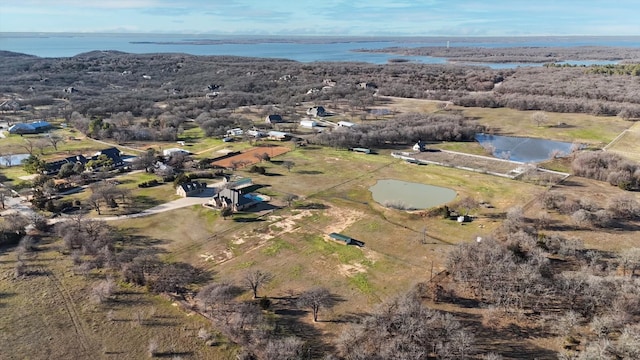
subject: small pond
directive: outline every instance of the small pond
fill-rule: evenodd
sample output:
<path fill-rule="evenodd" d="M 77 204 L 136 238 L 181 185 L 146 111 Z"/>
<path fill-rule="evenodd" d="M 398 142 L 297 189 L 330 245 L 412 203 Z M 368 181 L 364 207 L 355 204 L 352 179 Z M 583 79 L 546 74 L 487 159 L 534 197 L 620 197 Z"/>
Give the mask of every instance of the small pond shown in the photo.
<path fill-rule="evenodd" d="M 10 166 L 18 166 L 22 165 L 22 161 L 27 159 L 29 156 L 29 154 L 14 154 L 12 155 L 6 155 L 0 156 L 0 166 L 8 166 L 10 163 Z"/>
<path fill-rule="evenodd" d="M 492 149 L 493 155 L 498 158 L 528 163 L 534 163 L 544 161 L 550 159 L 553 153 L 557 153 L 557 156 L 565 156 L 571 153 L 574 143 L 532 138 L 492 135 L 480 133 L 475 135 L 475 138 L 483 147 Z"/>
<path fill-rule="evenodd" d="M 385 179 L 387 180 L 378 180 L 376 184 L 369 189 L 372 193 L 373 199 L 383 206 L 399 208 L 409 210 L 424 209 L 433 207 L 444 204 L 453 200 L 456 196 L 456 191 L 442 187 L 402 181 Z"/>

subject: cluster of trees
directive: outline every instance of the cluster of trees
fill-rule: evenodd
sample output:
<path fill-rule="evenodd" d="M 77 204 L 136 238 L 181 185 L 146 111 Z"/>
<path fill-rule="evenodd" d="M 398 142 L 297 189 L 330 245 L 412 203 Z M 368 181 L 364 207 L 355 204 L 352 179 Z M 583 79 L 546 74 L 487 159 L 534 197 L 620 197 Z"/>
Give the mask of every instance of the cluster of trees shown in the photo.
<path fill-rule="evenodd" d="M 313 142 L 329 146 L 346 148 L 358 146 L 369 147 L 381 147 L 399 144 L 407 144 L 414 143 L 419 140 L 426 141 L 472 141 L 476 132 L 484 132 L 484 127 L 467 120 L 463 116 L 455 114 L 402 114 L 393 119 L 362 124 L 352 128 L 338 128 L 330 132 L 321 133 L 312 139 Z"/>
<path fill-rule="evenodd" d="M 521 231 L 508 233 L 502 240 L 490 239 L 459 245 L 448 256 L 448 270 L 455 283 L 441 299 L 445 299 L 453 293 L 471 297 L 503 313 L 521 314 L 527 311 L 539 314 L 545 319 L 544 328 L 563 338 L 568 348 L 581 343 L 586 351 L 579 353 L 569 351 L 566 355 L 570 359 L 587 359 L 592 357 L 596 348 L 600 348 L 600 358 L 606 359 L 625 358 L 635 358 L 638 353 L 637 323 L 640 301 L 640 283 L 634 275 L 640 267 L 640 249 L 634 248 L 628 249 L 611 258 L 606 258 L 602 253 L 592 250 L 584 250 L 579 242 L 554 235 L 534 234 Z M 559 268 L 548 259 L 553 255 L 563 265 Z"/>
<path fill-rule="evenodd" d="M 212 282 L 200 289 L 195 298 L 197 306 L 200 312 L 212 321 L 215 328 L 220 330 L 227 338 L 243 347 L 239 359 L 299 359 L 309 355 L 311 351 L 310 345 L 298 337 L 290 335 L 281 326 L 278 320 L 264 313 L 272 307 L 270 298 L 264 297 L 258 298 L 259 290 L 274 279 L 272 274 L 258 269 L 251 269 L 244 275 L 242 287 L 228 282 Z M 324 287 L 315 287 L 301 293 L 296 297 L 291 297 L 286 306 L 310 310 L 314 321 L 318 321 L 318 315 L 321 309 L 332 307 L 337 299 Z M 238 299 L 245 289 L 249 290 L 252 294 L 254 300 L 246 301 Z"/>
<path fill-rule="evenodd" d="M 626 190 L 637 190 L 640 186 L 640 165 L 630 161 L 615 153 L 603 151 L 585 151 L 576 154 L 572 162 L 572 170 L 574 175 L 585 177 L 601 181 L 606 181 L 613 185 Z"/>
<path fill-rule="evenodd" d="M 570 216 L 572 220 L 576 225 L 585 226 L 595 226 L 603 228 L 607 228 L 622 225 L 626 222 L 640 219 L 640 202 L 631 197 L 621 195 L 612 198 L 605 204 L 600 204 L 583 199 L 574 200 L 568 198 L 562 194 L 554 191 L 545 192 L 541 197 L 541 202 L 544 208 L 548 210 L 556 211 L 561 214 Z"/>
<path fill-rule="evenodd" d="M 476 352 L 474 345 L 474 335 L 469 331 L 464 329 L 459 321 L 455 320 L 452 315 L 433 310 L 426 307 L 418 291 L 413 290 L 407 293 L 394 298 L 380 305 L 370 314 L 365 316 L 360 323 L 351 326 L 342 333 L 339 340 L 339 347 L 342 357 L 347 360 L 420 359 L 466 359 Z"/>
<path fill-rule="evenodd" d="M 73 112 L 74 124 L 82 131 L 94 137 L 112 137 L 121 141 L 159 139 L 172 140 L 181 130 L 181 123 L 207 113 L 199 123 L 207 133 L 220 134 L 224 115 L 208 113 L 223 109 L 232 110 L 245 105 L 281 105 L 283 113 L 303 102 L 346 102 L 354 109 L 363 109 L 375 103 L 374 90 L 380 95 L 448 100 L 464 106 L 512 107 L 517 109 L 588 113 L 636 118 L 640 115 L 639 88 L 632 75 L 611 75 L 588 68 L 556 67 L 493 69 L 470 66 L 400 63 L 381 65 L 359 63 L 316 63 L 312 65 L 282 60 L 167 54 L 127 54 L 115 52 L 92 52 L 69 58 L 45 59 L 7 54 L 0 56 L 2 83 L 1 92 L 20 94 L 19 107 L 45 117 L 58 116 L 71 120 Z M 366 89 L 357 85 L 363 82 L 375 83 L 378 89 Z M 50 105 L 38 111 L 33 104 L 44 101 Z M 146 118 L 146 122 L 130 123 L 131 116 Z M 335 83 L 327 88 L 324 79 L 332 79 Z M 235 126 L 243 119 L 234 119 L 230 126 Z M 71 85 L 78 91 L 63 92 Z M 206 93 L 216 93 L 208 99 Z M 500 59 L 494 53 L 489 57 Z"/>
<path fill-rule="evenodd" d="M 86 135 L 98 139 L 102 139 L 111 138 L 120 143 L 136 140 L 174 141 L 183 130 L 182 125 L 185 119 L 168 113 L 163 113 L 152 119 L 148 119 L 144 121 L 134 121 L 134 117 L 133 113 L 129 111 L 116 113 L 107 118 L 103 119 L 100 115 L 88 118 L 75 111 L 70 115 L 69 120 L 74 127 Z"/>
<path fill-rule="evenodd" d="M 243 128 L 245 129 L 253 125 L 253 121 L 239 115 L 231 114 L 227 111 L 210 111 L 208 112 L 204 112 L 196 117 L 195 121 L 205 133 L 206 136 L 221 136 L 226 134 L 228 129 L 235 128 Z"/>

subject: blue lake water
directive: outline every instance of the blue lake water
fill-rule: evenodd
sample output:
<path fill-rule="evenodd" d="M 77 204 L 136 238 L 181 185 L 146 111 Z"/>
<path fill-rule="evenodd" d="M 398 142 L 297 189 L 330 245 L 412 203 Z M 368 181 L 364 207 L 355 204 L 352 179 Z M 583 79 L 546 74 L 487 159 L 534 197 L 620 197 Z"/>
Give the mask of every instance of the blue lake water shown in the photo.
<path fill-rule="evenodd" d="M 276 43 L 267 38 L 258 42 L 236 43 L 252 37 L 242 37 L 203 35 L 114 34 L 22 34 L 0 33 L 0 50 L 19 52 L 44 57 L 67 57 L 94 50 L 114 50 L 132 53 L 183 53 L 195 55 L 226 55 L 271 58 L 282 58 L 303 62 L 326 61 L 348 61 L 384 64 L 390 59 L 404 59 L 412 62 L 436 64 L 447 63 L 446 59 L 424 56 L 404 56 L 393 54 L 362 53 L 352 51 L 358 49 L 377 49 L 396 46 L 403 47 L 446 46 L 448 40 L 451 47 L 466 46 L 489 47 L 544 46 L 570 47 L 575 46 L 605 46 L 640 47 L 640 37 L 531 37 L 495 38 L 396 38 L 392 39 L 384 38 L 333 38 L 329 41 L 324 38 L 305 38 L 305 42 L 281 42 L 281 37 Z M 476 64 L 496 68 L 509 68 L 521 66 L 539 66 L 542 64 L 524 64 L 520 63 L 500 64 L 483 64 Z M 199 44 L 193 43 L 205 39 L 220 41 L 214 44 Z M 612 63 L 597 61 L 598 64 Z"/>
<path fill-rule="evenodd" d="M 383 180 L 378 180 L 374 186 L 370 187 L 373 199 L 378 203 L 384 206 L 395 205 L 400 205 L 408 210 L 425 209 L 441 205 L 451 201 L 456 198 L 456 192 L 452 189 L 424 184 L 388 179 Z"/>
<path fill-rule="evenodd" d="M 483 134 L 476 134 L 475 138 L 482 146 L 493 150 L 493 156 L 503 159 L 529 163 L 534 163 L 544 161 L 550 159 L 555 152 L 559 156 L 564 156 L 569 155 L 575 145 L 572 143 L 541 139 Z"/>
<path fill-rule="evenodd" d="M 29 154 L 14 154 L 12 155 L 6 155 L 0 156 L 0 166 L 8 166 L 10 163 L 10 166 L 20 166 L 22 165 L 22 161 L 27 159 L 29 156 Z"/>

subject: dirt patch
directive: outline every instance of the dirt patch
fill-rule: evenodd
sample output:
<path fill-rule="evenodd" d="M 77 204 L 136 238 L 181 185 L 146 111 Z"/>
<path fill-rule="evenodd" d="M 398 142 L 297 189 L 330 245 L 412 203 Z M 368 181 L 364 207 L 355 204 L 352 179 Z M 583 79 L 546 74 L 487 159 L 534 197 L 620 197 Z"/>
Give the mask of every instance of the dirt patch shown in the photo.
<path fill-rule="evenodd" d="M 359 273 L 363 273 L 367 271 L 365 267 L 362 264 L 358 263 L 354 263 L 352 264 L 342 264 L 338 265 L 338 272 L 343 275 L 349 277 L 355 275 Z"/>
<path fill-rule="evenodd" d="M 235 163 L 240 163 L 244 166 L 255 164 L 261 161 L 255 155 L 260 155 L 265 153 L 272 158 L 281 155 L 290 151 L 291 149 L 287 147 L 281 146 L 276 146 L 274 147 L 255 147 L 247 150 L 237 155 L 216 161 L 212 162 L 212 165 L 226 168 L 231 167 Z"/>
<path fill-rule="evenodd" d="M 336 233 L 340 233 L 360 219 L 364 216 L 364 213 L 356 210 L 341 208 L 333 207 L 325 211 L 325 215 L 332 218 L 333 220 L 330 225 L 326 227 L 325 232 L 327 234 L 335 232 Z"/>

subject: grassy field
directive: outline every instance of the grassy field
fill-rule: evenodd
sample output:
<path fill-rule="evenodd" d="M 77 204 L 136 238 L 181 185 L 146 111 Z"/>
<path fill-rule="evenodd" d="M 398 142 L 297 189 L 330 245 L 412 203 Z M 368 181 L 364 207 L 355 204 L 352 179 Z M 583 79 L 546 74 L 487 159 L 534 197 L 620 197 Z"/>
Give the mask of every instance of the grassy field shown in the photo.
<path fill-rule="evenodd" d="M 114 299 L 104 303 L 97 303 L 90 300 L 90 289 L 99 274 L 94 274 L 86 278 L 82 275 L 75 275 L 69 256 L 63 255 L 56 250 L 58 245 L 45 240 L 38 245 L 38 250 L 26 260 L 28 270 L 33 274 L 21 279 L 13 279 L 14 254 L 6 249 L 0 250 L 0 341 L 3 359 L 136 359 L 147 358 L 147 346 L 152 339 L 157 340 L 160 356 L 169 358 L 181 356 L 192 359 L 233 359 L 234 346 L 226 345 L 221 337 L 217 346 L 208 346 L 197 335 L 201 328 L 213 332 L 208 322 L 198 316 L 191 316 L 164 298 L 147 294 L 143 289 L 129 286 L 121 286 Z"/>
<path fill-rule="evenodd" d="M 637 122 L 631 127 L 612 142 L 606 149 L 609 151 L 615 152 L 631 160 L 636 161 L 640 161 L 640 123 Z"/>
<path fill-rule="evenodd" d="M 329 312 L 320 315 L 337 322 L 323 323 L 323 331 L 333 337 L 343 328 L 339 320 L 350 314 L 368 311 L 381 300 L 406 289 L 416 282 L 428 280 L 431 275 L 444 269 L 445 255 L 452 244 L 468 241 L 478 236 L 487 236 L 499 225 L 498 218 L 510 207 L 534 197 L 544 188 L 515 181 L 446 168 L 406 164 L 387 155 L 367 155 L 331 149 L 301 148 L 276 158 L 267 167 L 268 176 L 251 175 L 255 183 L 263 186 L 259 191 L 274 197 L 273 203 L 283 204 L 283 195 L 292 193 L 301 197 L 299 204 L 322 203 L 327 209 L 315 210 L 283 208 L 268 212 L 235 214 L 235 219 L 223 220 L 213 211 L 196 206 L 148 217 L 118 221 L 118 226 L 131 233 L 158 240 L 167 251 L 165 258 L 171 261 L 186 261 L 214 271 L 219 278 L 240 282 L 245 271 L 250 268 L 264 269 L 274 274 L 276 279 L 263 291 L 266 296 L 285 297 L 316 285 L 323 285 L 344 300 Z M 378 180 L 391 178 L 449 187 L 457 191 L 460 197 L 469 195 L 492 204 L 496 208 L 473 211 L 477 218 L 473 223 L 462 225 L 454 221 L 387 209 L 374 202 L 368 189 Z M 365 243 L 365 248 L 350 247 L 330 240 L 327 235 L 332 232 L 344 233 Z M 288 159 L 296 164 L 289 172 L 277 163 Z M 520 194 L 531 194 L 524 198 Z"/>
<path fill-rule="evenodd" d="M 602 117 L 583 114 L 547 113 L 548 122 L 539 126 L 530 117 L 536 111 L 522 111 L 505 108 L 494 109 L 453 107 L 454 109 L 461 110 L 465 116 L 476 119 L 482 124 L 502 135 L 533 137 L 562 141 L 582 143 L 602 147 L 618 136 L 622 132 L 633 124 L 617 117 Z"/>

